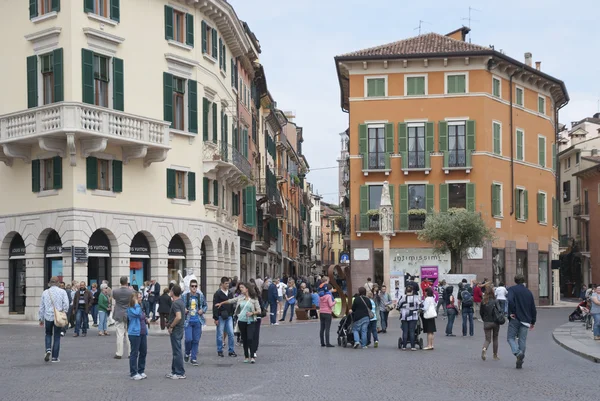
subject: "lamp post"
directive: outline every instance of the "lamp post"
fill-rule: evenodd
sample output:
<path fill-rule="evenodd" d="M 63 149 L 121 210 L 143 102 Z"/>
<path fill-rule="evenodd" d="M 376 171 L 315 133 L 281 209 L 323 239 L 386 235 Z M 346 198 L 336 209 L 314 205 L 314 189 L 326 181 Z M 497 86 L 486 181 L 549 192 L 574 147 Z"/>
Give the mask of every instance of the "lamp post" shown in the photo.
<path fill-rule="evenodd" d="M 389 283 L 390 277 L 390 240 L 392 235 L 394 235 L 394 221 L 393 210 L 389 190 L 389 184 L 386 180 L 383 184 L 381 199 L 379 210 L 379 233 L 383 239 L 383 284 Z"/>

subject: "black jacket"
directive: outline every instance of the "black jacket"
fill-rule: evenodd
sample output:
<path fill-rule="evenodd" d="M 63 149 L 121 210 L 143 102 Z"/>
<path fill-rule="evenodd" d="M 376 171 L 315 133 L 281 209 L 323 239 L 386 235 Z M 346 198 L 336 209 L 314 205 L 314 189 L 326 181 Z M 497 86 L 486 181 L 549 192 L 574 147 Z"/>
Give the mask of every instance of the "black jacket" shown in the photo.
<path fill-rule="evenodd" d="M 528 290 L 524 285 L 520 284 L 509 287 L 507 296 L 508 304 L 508 315 L 515 315 L 517 321 L 535 325 L 537 316 L 534 298 L 530 290 Z"/>
<path fill-rule="evenodd" d="M 369 312 L 371 309 L 371 303 L 369 298 L 365 296 L 360 296 L 356 295 L 353 302 L 352 307 L 353 317 L 355 322 L 365 317 L 369 317 Z"/>
<path fill-rule="evenodd" d="M 168 293 L 160 296 L 158 300 L 159 305 L 158 308 L 158 313 L 170 313 L 171 306 L 172 304 L 172 300 L 169 294 Z"/>
<path fill-rule="evenodd" d="M 498 301 L 494 299 L 489 299 L 487 304 L 481 304 L 480 311 L 481 319 L 485 322 L 491 323 L 495 323 L 495 321 L 493 315 L 493 311 L 494 307 L 498 304 Z M 501 311 L 503 311 L 502 306 L 501 308 L 499 304 L 497 308 Z"/>
<path fill-rule="evenodd" d="M 230 289 L 227 295 L 220 289 L 215 292 L 213 299 L 213 320 L 218 320 L 219 317 L 233 317 L 234 313 L 234 304 L 227 304 L 223 305 L 219 308 L 216 307 L 216 304 L 221 303 L 233 298 L 234 292 Z"/>

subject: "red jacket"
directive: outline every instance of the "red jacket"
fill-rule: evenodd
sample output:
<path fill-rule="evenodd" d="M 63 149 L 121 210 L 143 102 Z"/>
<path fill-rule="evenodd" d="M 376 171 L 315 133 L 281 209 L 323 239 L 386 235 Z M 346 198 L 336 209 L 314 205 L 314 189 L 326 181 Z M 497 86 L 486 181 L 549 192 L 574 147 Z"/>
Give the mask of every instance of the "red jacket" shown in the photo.
<path fill-rule="evenodd" d="M 483 292 L 480 286 L 478 285 L 476 285 L 473 291 L 473 300 L 475 303 L 479 303 L 482 302 Z"/>

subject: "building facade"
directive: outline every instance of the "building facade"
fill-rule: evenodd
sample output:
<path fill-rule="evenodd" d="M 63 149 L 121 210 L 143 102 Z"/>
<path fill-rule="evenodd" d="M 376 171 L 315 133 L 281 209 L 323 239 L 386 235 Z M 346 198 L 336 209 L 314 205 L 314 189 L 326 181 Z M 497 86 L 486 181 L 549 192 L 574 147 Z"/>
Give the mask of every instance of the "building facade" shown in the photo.
<path fill-rule="evenodd" d="M 565 129 L 559 135 L 559 144 L 558 163 L 560 182 L 559 187 L 561 195 L 560 216 L 560 272 L 561 292 L 566 296 L 579 296 L 579 290 L 583 284 L 587 285 L 592 282 L 592 264 L 590 256 L 589 219 L 589 209 L 594 203 L 589 200 L 589 190 L 582 190 L 582 176 L 578 174 L 583 171 L 589 171 L 586 175 L 591 178 L 589 169 L 597 164 L 588 158 L 596 155 L 600 146 L 600 112 L 592 117 L 571 123 L 571 129 Z"/>
<path fill-rule="evenodd" d="M 388 180 L 394 212 L 394 235 L 391 239 L 390 270 L 419 275 L 421 265 L 437 265 L 441 273 L 449 273 L 449 257 L 435 255 L 430 244 L 419 242 L 417 235 L 429 213 L 458 207 L 480 212 L 487 223 L 496 230 L 497 239 L 472 258 L 464 261 L 463 272 L 510 284 L 515 273 L 525 274 L 529 287 L 540 302 L 550 303 L 550 261 L 558 251 L 556 221 L 554 156 L 557 112 L 569 99 L 562 82 L 531 66 L 531 54 L 527 53 L 524 64 L 493 49 L 469 43 L 465 39 L 470 29 L 462 28 L 445 36 L 432 33 L 336 57 L 342 108 L 349 113 L 351 243 L 354 280 L 364 282 L 367 276 L 381 277 L 383 240 L 379 233 L 379 206 L 383 182 Z"/>
<path fill-rule="evenodd" d="M 260 100 L 266 94 L 255 89 L 265 74 L 258 62 L 259 43 L 229 3 L 223 0 L 199 2 L 170 1 L 82 2 L 32 0 L 29 9 L 18 3 L 4 6 L 0 26 L 0 48 L 13 54 L 15 62 L 5 66 L 0 108 L 0 188 L 13 194 L 2 202 L 0 213 L 0 282 L 5 283 L 5 297 L 10 301 L 0 306 L 0 317 L 36 319 L 40 295 L 52 275 L 64 281 L 81 280 L 91 283 L 107 280 L 115 286 L 124 274 L 134 287 L 153 277 L 164 285 L 186 274 L 185 268 L 194 268 L 204 293 L 215 291 L 222 275 L 252 277 L 259 271 L 255 246 L 258 233 L 258 199 L 255 167 L 262 155 Z M 139 9 L 144 9 L 144 19 L 139 18 Z"/>

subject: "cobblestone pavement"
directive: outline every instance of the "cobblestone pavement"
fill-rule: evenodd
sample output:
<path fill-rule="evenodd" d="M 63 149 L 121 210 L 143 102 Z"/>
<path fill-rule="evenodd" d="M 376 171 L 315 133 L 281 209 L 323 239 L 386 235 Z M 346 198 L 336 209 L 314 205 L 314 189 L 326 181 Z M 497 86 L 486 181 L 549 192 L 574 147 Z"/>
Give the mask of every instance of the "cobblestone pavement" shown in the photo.
<path fill-rule="evenodd" d="M 187 380 L 175 381 L 163 378 L 170 369 L 170 347 L 168 337 L 154 334 L 150 336 L 147 369 L 148 379 L 136 382 L 128 379 L 128 360 L 114 360 L 115 336 L 99 337 L 93 328 L 86 338 L 71 338 L 69 332 L 61 343 L 60 364 L 44 363 L 43 329 L 27 324 L 0 326 L 0 401 L 84 399 L 88 401 L 184 399 L 215 400 L 345 400 L 401 400 L 426 394 L 428 399 L 469 400 L 556 400 L 597 398 L 597 382 L 600 366 L 562 349 L 552 340 L 552 330 L 566 321 L 571 309 L 545 309 L 539 311 L 539 323 L 528 339 L 527 357 L 523 370 L 515 370 L 515 361 L 506 342 L 506 326 L 502 327 L 500 334 L 500 361 L 481 361 L 480 354 L 483 337 L 482 323 L 475 322 L 475 337 L 461 337 L 460 317 L 454 327 L 455 338 L 437 336 L 434 351 L 403 352 L 396 349 L 399 332 L 397 316 L 390 316 L 391 330 L 381 336 L 379 349 L 358 350 L 337 348 L 321 349 L 318 340 L 318 322 L 287 323 L 276 327 L 263 327 L 256 365 L 242 364 L 243 358 L 220 358 L 216 355 L 214 330 L 203 334 L 200 350 L 200 367 L 186 366 Z M 438 330 L 443 333 L 444 321 L 437 319 Z"/>

